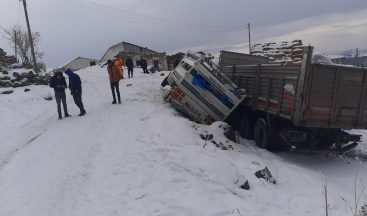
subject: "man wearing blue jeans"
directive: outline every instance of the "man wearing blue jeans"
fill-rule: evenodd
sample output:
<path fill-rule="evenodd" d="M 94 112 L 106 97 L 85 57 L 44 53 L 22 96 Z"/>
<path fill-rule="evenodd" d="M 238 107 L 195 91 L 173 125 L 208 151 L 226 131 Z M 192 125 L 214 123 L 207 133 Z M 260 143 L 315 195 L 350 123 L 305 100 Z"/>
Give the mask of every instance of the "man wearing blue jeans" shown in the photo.
<path fill-rule="evenodd" d="M 86 114 L 82 100 L 82 90 L 81 81 L 80 77 L 76 74 L 70 69 L 65 70 L 65 74 L 67 74 L 69 78 L 69 88 L 73 97 L 75 103 L 78 107 L 80 109 L 80 113 L 79 116 L 82 116 Z"/>
<path fill-rule="evenodd" d="M 51 78 L 49 87 L 54 88 L 55 94 L 55 99 L 57 104 L 57 108 L 59 119 L 62 119 L 61 106 L 61 101 L 63 106 L 65 117 L 69 117 L 70 116 L 68 113 L 66 101 L 66 97 L 65 90 L 67 88 L 67 84 L 66 83 L 65 78 L 62 74 L 62 72 L 55 72 L 54 76 Z"/>

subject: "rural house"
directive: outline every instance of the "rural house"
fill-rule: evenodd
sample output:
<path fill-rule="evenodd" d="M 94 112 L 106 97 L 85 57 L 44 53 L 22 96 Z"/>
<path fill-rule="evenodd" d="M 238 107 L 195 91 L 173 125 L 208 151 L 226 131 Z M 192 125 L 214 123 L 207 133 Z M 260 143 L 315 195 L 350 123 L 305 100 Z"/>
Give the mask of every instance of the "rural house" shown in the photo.
<path fill-rule="evenodd" d="M 70 68 L 71 70 L 75 71 L 91 66 L 96 65 L 98 62 L 98 60 L 87 58 L 81 57 L 77 57 L 77 58 L 67 63 L 63 66 L 62 67 L 66 69 L 66 68 Z"/>
<path fill-rule="evenodd" d="M 117 54 L 124 61 L 128 58 L 126 57 L 131 57 L 133 61 L 135 66 L 139 66 L 140 62 L 140 57 L 142 57 L 146 59 L 149 66 L 153 66 L 155 70 L 168 70 L 167 59 L 166 53 L 164 52 L 160 53 L 149 49 L 147 47 L 143 47 L 133 44 L 126 42 L 121 42 L 119 43 L 114 45 L 109 48 L 103 56 L 100 61 L 101 62 L 105 62 L 109 59 L 113 59 Z"/>

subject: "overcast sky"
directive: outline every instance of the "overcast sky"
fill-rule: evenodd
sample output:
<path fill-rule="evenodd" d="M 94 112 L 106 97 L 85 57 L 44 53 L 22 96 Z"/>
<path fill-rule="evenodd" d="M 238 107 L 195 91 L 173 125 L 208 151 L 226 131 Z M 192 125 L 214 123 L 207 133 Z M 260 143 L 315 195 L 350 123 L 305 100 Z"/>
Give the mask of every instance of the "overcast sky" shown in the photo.
<path fill-rule="evenodd" d="M 354 48 L 367 48 L 367 0 L 219 0 L 63 0 L 28 0 L 28 9 L 32 31 L 37 31 L 41 33 L 40 49 L 45 53 L 43 60 L 48 66 L 59 66 L 68 61 L 80 56 L 100 59 L 108 47 L 122 41 L 133 43 L 161 52 L 173 53 L 177 51 L 187 51 L 187 49 L 208 51 L 214 53 L 222 49 L 244 52 L 248 52 L 248 40 L 247 23 L 251 23 L 252 43 L 263 42 L 280 42 L 286 40 L 302 39 L 305 44 L 311 44 L 319 51 L 330 54 Z M 26 27 L 22 3 L 16 0 L 0 0 L 0 26 L 8 27 L 17 23 Z M 15 53 L 9 47 L 4 39 L 0 37 L 0 47 L 10 54 Z"/>

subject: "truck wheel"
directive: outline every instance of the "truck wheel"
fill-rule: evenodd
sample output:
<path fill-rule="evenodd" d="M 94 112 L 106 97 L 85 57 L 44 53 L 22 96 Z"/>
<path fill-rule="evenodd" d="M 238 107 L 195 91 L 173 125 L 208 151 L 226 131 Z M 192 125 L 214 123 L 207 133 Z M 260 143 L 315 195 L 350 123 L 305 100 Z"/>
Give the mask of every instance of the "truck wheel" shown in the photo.
<path fill-rule="evenodd" d="M 268 149 L 269 147 L 269 134 L 268 127 L 266 121 L 262 118 L 258 118 L 255 123 L 254 130 L 254 136 L 255 142 L 258 147 Z"/>
<path fill-rule="evenodd" d="M 247 113 L 242 116 L 239 129 L 240 135 L 242 137 L 246 139 L 251 139 L 251 141 L 254 137 L 254 123 L 252 118 L 251 118 L 249 113 Z"/>
<path fill-rule="evenodd" d="M 333 145 L 334 143 L 334 139 L 333 137 L 329 137 L 325 135 L 326 136 L 321 136 L 323 137 L 319 138 L 319 146 L 322 147 L 329 147 Z"/>

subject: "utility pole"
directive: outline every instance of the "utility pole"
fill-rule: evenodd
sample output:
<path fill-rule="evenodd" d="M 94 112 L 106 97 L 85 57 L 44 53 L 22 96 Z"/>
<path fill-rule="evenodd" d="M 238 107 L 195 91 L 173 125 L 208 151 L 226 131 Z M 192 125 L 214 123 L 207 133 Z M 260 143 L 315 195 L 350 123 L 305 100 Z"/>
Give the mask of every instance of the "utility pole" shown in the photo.
<path fill-rule="evenodd" d="M 250 27 L 250 23 L 248 23 L 248 34 L 249 48 L 249 54 L 251 54 L 251 38 Z"/>
<path fill-rule="evenodd" d="M 31 48 L 31 52 L 33 61 L 33 65 L 35 72 L 39 72 L 38 70 L 35 54 L 34 50 L 34 46 L 31 32 L 28 16 L 27 10 L 27 6 L 25 5 L 27 5 L 26 0 L 22 0 L 23 2 L 24 9 L 25 13 L 26 20 L 28 31 L 28 35 L 30 42 Z"/>
<path fill-rule="evenodd" d="M 15 55 L 16 61 L 18 64 L 17 51 L 17 32 L 15 29 L 14 34 L 14 38 L 15 48 L 14 46 L 15 50 Z"/>
<path fill-rule="evenodd" d="M 355 58 L 356 56 L 356 61 L 357 65 L 355 66 L 359 67 L 359 51 L 357 47 L 356 49 L 356 54 Z"/>

